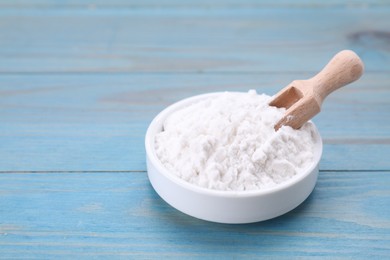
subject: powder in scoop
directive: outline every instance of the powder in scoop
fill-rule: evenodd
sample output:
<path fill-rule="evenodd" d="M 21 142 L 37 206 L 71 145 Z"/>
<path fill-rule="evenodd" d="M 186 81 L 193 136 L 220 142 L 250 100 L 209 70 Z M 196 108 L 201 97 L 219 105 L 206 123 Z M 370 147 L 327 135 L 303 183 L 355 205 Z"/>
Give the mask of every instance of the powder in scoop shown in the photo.
<path fill-rule="evenodd" d="M 202 100 L 172 113 L 165 121 L 163 131 L 157 134 L 155 138 L 155 145 L 157 156 L 168 171 L 188 182 L 203 187 L 216 190 L 232 190 L 237 191 L 266 189 L 285 182 L 313 163 L 315 138 L 313 125 L 307 122 L 300 130 L 295 130 L 290 127 L 284 126 L 277 131 L 274 130 L 274 125 L 283 115 L 286 109 L 268 106 L 271 97 L 263 94 L 259 96 L 253 89 L 246 93 L 225 92 L 219 95 Z"/>

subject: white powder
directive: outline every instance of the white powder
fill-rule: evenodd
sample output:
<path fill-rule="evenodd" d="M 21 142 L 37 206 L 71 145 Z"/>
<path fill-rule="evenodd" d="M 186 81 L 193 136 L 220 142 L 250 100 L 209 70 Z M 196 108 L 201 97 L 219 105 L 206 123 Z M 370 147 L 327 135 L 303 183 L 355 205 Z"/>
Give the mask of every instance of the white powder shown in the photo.
<path fill-rule="evenodd" d="M 291 178 L 301 170 L 313 163 L 314 143 L 313 125 L 307 122 L 301 129 L 297 130 L 284 126 L 275 133 L 274 126 L 284 113 L 286 109 L 268 106 L 271 97 L 266 95 L 258 95 L 252 90 L 247 93 L 231 93 L 227 92 L 212 98 L 205 99 L 173 113 L 167 118 L 164 124 L 164 130 L 155 136 L 155 146 L 157 155 L 164 166 L 173 174 L 189 182 L 202 187 L 218 190 L 254 190 L 272 187 Z"/>

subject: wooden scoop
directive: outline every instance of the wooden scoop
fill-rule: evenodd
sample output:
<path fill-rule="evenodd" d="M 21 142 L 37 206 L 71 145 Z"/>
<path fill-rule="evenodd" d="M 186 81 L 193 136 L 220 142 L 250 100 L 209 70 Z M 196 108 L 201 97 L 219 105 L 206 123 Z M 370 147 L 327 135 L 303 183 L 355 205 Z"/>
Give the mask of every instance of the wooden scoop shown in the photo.
<path fill-rule="evenodd" d="M 364 70 L 364 64 L 354 51 L 344 50 L 335 55 L 325 67 L 316 75 L 310 79 L 306 80 L 296 80 L 291 83 L 274 96 L 272 101 L 268 104 L 271 106 L 284 107 L 288 110 L 279 122 L 274 127 L 276 131 L 283 125 L 290 126 L 295 129 L 299 129 L 303 124 L 320 112 L 321 105 L 326 96 L 332 92 L 360 78 Z"/>

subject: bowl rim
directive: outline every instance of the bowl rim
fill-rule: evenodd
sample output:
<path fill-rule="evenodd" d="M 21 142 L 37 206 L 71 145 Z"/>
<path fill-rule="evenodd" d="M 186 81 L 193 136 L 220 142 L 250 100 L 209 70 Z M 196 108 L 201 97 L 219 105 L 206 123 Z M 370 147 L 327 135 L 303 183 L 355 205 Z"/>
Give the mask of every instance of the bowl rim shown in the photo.
<path fill-rule="evenodd" d="M 195 185 L 182 179 L 169 171 L 162 163 L 156 155 L 154 144 L 155 133 L 159 131 L 155 129 L 161 127 L 162 122 L 169 114 L 189 104 L 193 104 L 197 101 L 207 98 L 209 98 L 226 93 L 232 93 L 245 94 L 249 92 L 223 91 L 225 92 L 214 92 L 192 96 L 178 101 L 170 105 L 157 114 L 149 125 L 145 135 L 145 149 L 147 158 L 153 165 L 157 171 L 172 182 L 190 191 L 204 195 L 216 196 L 219 197 L 242 198 L 255 197 L 274 193 L 285 190 L 297 184 L 314 172 L 321 159 L 323 148 L 322 139 L 318 130 L 314 123 L 311 121 L 307 121 L 312 124 L 316 136 L 315 149 L 313 163 L 304 169 L 305 172 L 297 174 L 282 183 L 269 188 L 250 190 L 239 191 L 229 190 L 219 190 L 211 189 Z"/>

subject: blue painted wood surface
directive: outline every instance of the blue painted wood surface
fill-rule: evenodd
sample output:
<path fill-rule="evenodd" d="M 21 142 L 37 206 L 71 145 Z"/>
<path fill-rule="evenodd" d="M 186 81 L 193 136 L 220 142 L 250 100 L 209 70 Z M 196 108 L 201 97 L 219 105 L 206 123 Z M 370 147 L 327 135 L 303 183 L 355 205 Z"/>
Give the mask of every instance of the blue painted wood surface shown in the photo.
<path fill-rule="evenodd" d="M 181 259 L 190 258 L 234 259 L 269 257 L 280 259 L 323 257 L 328 258 L 387 259 L 390 255 L 390 3 L 386 1 L 293 1 L 220 0 L 216 1 L 100 1 L 96 0 L 74 1 L 0 1 L 0 258 L 109 258 L 114 257 L 148 259 L 165 257 Z M 249 225 L 222 225 L 198 220 L 180 213 L 161 200 L 151 187 L 146 176 L 144 137 L 147 126 L 156 114 L 168 105 L 185 97 L 213 91 L 243 91 L 254 89 L 271 95 L 293 80 L 307 78 L 320 69 L 335 52 L 347 48 L 354 49 L 366 63 L 366 73 L 360 81 L 329 96 L 321 114 L 314 119 L 325 142 L 318 183 L 312 195 L 297 209 L 276 219 Z"/>

